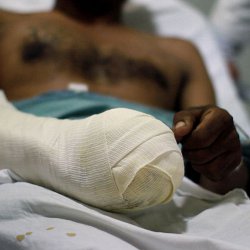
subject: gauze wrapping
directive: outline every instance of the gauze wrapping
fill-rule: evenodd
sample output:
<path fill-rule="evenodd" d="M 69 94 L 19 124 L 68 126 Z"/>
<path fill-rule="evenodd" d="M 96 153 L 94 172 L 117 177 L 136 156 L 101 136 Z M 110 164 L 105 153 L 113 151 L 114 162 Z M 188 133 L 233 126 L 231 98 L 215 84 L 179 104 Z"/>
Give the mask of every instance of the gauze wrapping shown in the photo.
<path fill-rule="evenodd" d="M 180 184 L 184 174 L 183 161 L 180 151 L 175 141 L 172 131 L 165 125 L 151 116 L 135 111 L 127 109 L 115 109 L 81 120 L 60 120 L 52 118 L 42 118 L 20 112 L 11 106 L 4 98 L 0 96 L 0 168 L 8 168 L 26 181 L 46 187 L 85 203 L 107 210 L 116 211 L 121 211 L 144 208 L 169 201 L 176 189 Z"/>

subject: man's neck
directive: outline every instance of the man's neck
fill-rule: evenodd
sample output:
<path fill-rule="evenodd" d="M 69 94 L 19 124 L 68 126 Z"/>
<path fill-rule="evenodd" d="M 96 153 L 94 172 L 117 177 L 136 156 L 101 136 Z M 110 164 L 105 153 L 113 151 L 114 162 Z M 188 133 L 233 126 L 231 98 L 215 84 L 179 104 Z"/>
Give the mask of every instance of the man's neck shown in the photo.
<path fill-rule="evenodd" d="M 118 4 L 109 9 L 103 10 L 103 9 L 100 5 L 100 8 L 93 7 L 91 4 L 84 4 L 87 5 L 80 8 L 76 8 L 78 7 L 70 2 L 72 1 L 64 0 L 58 0 L 55 9 L 60 11 L 73 18 L 78 20 L 78 21 L 90 23 L 120 23 L 122 8 L 122 4 Z"/>

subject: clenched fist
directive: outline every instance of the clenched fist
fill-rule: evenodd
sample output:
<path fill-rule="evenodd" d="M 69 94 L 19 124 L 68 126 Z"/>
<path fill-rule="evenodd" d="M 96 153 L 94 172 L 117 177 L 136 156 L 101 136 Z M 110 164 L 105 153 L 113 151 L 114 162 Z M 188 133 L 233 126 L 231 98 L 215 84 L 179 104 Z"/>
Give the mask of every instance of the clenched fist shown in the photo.
<path fill-rule="evenodd" d="M 238 134 L 236 130 L 232 116 L 226 111 L 215 106 L 206 106 L 202 107 L 192 108 L 176 113 L 174 119 L 174 126 L 173 130 L 177 141 L 182 144 L 182 150 L 184 158 L 190 161 L 193 168 L 196 171 L 201 174 L 200 184 L 205 187 L 213 191 L 220 193 L 224 193 L 236 187 L 245 187 L 248 180 L 247 170 L 242 161 L 242 155 L 240 142 Z"/>

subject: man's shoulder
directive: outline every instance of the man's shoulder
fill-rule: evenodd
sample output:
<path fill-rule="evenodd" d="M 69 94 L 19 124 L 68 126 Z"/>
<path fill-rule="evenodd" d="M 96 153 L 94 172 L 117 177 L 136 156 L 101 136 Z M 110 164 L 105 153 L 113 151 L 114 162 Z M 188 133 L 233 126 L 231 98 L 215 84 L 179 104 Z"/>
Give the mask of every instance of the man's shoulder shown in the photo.
<path fill-rule="evenodd" d="M 157 39 L 157 43 L 160 47 L 162 49 L 170 54 L 174 55 L 180 59 L 185 63 L 188 63 L 194 60 L 200 59 L 200 53 L 198 49 L 194 43 L 188 40 L 179 38 L 165 37 L 158 37 Z"/>

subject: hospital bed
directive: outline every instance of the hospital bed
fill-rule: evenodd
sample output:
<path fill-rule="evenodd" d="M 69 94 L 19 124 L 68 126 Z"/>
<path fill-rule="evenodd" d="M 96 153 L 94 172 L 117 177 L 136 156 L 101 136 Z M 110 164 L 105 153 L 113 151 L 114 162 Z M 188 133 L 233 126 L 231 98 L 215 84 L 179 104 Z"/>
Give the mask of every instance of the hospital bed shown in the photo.
<path fill-rule="evenodd" d="M 236 189 L 224 195 L 220 195 L 207 191 L 185 177 L 169 203 L 163 204 L 140 210 L 131 210 L 120 212 L 109 212 L 89 205 L 46 188 L 26 182 L 12 171 L 6 169 L 0 171 L 0 236 L 1 250 L 21 249 L 150 249 L 233 249 L 238 250 L 249 249 L 250 245 L 249 237 L 250 229 L 250 202 L 246 193 L 240 189 Z M 122 101 L 111 97 L 101 96 L 95 94 L 70 91 L 62 91 L 60 92 L 50 92 L 37 97 L 14 103 L 18 109 L 39 116 L 52 116 L 64 119 L 70 117 L 76 118 L 89 116 L 91 111 L 95 113 L 100 113 L 111 108 L 123 107 L 151 114 L 170 126 L 173 114 L 160 110 Z M 246 137 L 243 142 L 246 153 L 250 160 L 250 144 Z"/>
<path fill-rule="evenodd" d="M 5 169 L 0 171 L 0 250 L 25 249 L 33 250 L 56 249 L 141 249 L 145 250 L 164 249 L 192 249 L 245 250 L 250 249 L 250 202 L 246 193 L 239 189 L 234 190 L 225 195 L 218 195 L 203 189 L 188 179 L 184 178 L 181 186 L 175 193 L 171 202 L 139 211 L 134 211 L 123 213 L 112 213 L 93 207 L 57 193 L 51 190 L 25 182 L 11 171 Z M 204 31 L 208 26 L 205 20 L 187 6 L 181 7 L 178 1 L 171 1 L 165 6 L 163 1 L 137 0 L 134 4 L 128 6 L 129 14 L 124 17 L 124 21 L 140 29 L 165 35 L 182 37 L 192 40 L 200 49 L 215 87 L 219 104 L 232 112 L 240 126 L 249 133 L 249 123 L 246 111 L 237 95 L 237 92 L 229 76 L 221 55 L 214 41 L 212 33 Z M 70 116 L 74 118 L 79 118 L 83 108 L 75 98 L 83 98 L 88 112 L 94 108 L 99 112 L 104 111 L 110 107 L 121 106 L 120 101 L 111 98 L 109 104 L 103 105 L 100 96 L 90 96 L 86 93 L 77 93 L 70 91 L 64 91 L 59 93 L 50 93 L 21 102 L 13 103 L 17 108 L 23 111 L 41 116 L 46 115 L 59 118 L 66 118 Z M 153 24 L 150 29 L 137 22 L 132 23 L 132 15 L 137 16 L 138 11 L 142 11 L 145 6 L 151 10 Z M 143 106 L 137 105 L 136 109 L 148 113 L 152 113 L 157 119 L 165 119 L 164 123 L 171 124 L 172 113 L 167 115 L 156 109 L 150 110 Z M 57 104 L 61 107 L 66 107 L 63 112 L 53 104 L 60 96 L 64 97 L 64 102 Z M 250 152 L 248 138 L 242 133 L 242 137 L 246 152 Z M 187 23 L 186 19 L 190 21 L 190 29 L 180 29 Z M 121 103 L 128 108 L 136 108 L 130 103 Z M 227 97 L 222 93 L 227 89 Z M 175 23 L 175 26 L 165 24 Z M 46 103 L 40 101 L 46 99 Z M 149 12 L 144 11 L 142 15 Z"/>

